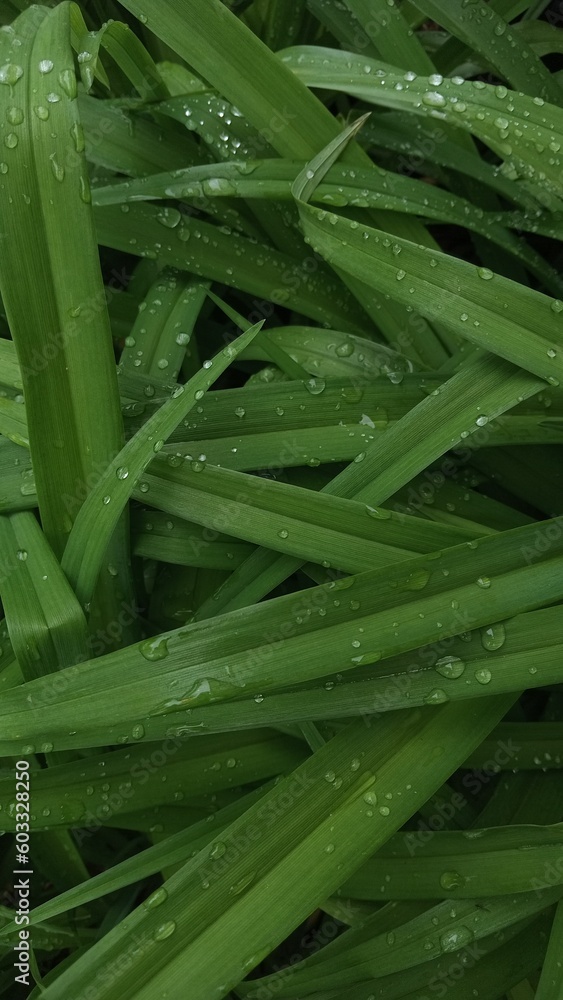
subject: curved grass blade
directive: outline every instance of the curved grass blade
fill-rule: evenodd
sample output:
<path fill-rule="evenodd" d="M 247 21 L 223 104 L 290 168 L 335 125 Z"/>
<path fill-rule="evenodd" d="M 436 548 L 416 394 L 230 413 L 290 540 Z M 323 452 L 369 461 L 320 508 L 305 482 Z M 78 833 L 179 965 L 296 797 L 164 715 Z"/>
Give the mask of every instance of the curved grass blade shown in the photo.
<path fill-rule="evenodd" d="M 505 171 L 513 181 L 521 177 L 533 184 L 534 195 L 542 202 L 545 197 L 542 187 L 561 199 L 561 158 L 557 155 L 563 144 L 563 109 L 538 97 L 531 97 L 478 81 L 468 82 L 460 78 L 432 83 L 429 77 L 407 78 L 388 64 L 325 48 L 301 46 L 286 51 L 280 58 L 310 87 L 344 91 L 370 103 L 438 119 L 468 131 L 484 142 L 506 162 Z"/>
<path fill-rule="evenodd" d="M 79 5 L 73 2 L 70 7 L 71 25 L 77 50 L 82 81 L 86 92 L 90 91 L 96 76 L 109 88 L 109 82 L 99 58 L 100 47 L 105 49 L 135 88 L 143 101 L 156 101 L 166 99 L 169 95 L 168 90 L 160 75 L 159 69 L 137 35 L 123 22 L 108 20 L 98 32 L 88 32 Z"/>
<path fill-rule="evenodd" d="M 3 572 L 0 588 L 11 643 L 25 680 L 31 680 L 88 658 L 87 627 L 83 611 L 32 513 L 20 513 L 8 518 L 0 517 L 0 556 Z"/>
<path fill-rule="evenodd" d="M 393 243 L 389 234 L 366 227 L 360 228 L 357 223 L 312 207 L 308 201 L 316 185 L 325 175 L 330 165 L 353 134 L 357 126 L 352 126 L 309 163 L 294 183 L 293 191 L 299 206 L 304 230 L 313 248 L 329 262 L 351 273 L 405 304 L 415 295 L 419 311 L 429 319 L 438 319 L 456 334 L 498 354 L 556 385 L 563 376 L 563 363 L 561 359 L 561 331 L 557 313 L 563 310 L 563 303 L 497 275 L 487 268 L 477 267 L 444 254 L 421 248 L 398 238 Z M 541 315 L 541 334 L 536 333 Z"/>
<path fill-rule="evenodd" d="M 557 104 L 561 104 L 563 93 L 551 74 L 524 39 L 521 32 L 514 30 L 490 5 L 478 0 L 466 6 L 462 0 L 413 0 L 418 8 L 470 47 L 472 51 L 484 57 L 489 65 L 494 67 L 495 75 L 505 80 L 514 89 Z"/>
<path fill-rule="evenodd" d="M 516 614 L 562 600 L 561 538 L 529 565 L 526 559 L 537 529 L 534 524 L 430 554 L 340 580 L 216 618 L 211 626 L 205 621 L 163 633 L 141 643 L 59 672 L 62 679 L 56 705 L 52 705 L 50 684 L 39 680 L 5 692 L 0 709 L 2 732 L 0 748 L 5 754 L 21 752 L 22 741 L 31 741 L 40 717 L 42 734 L 58 749 L 118 743 L 130 737 L 134 727 L 141 725 L 145 739 L 153 739 L 152 720 L 162 717 L 170 733 L 186 726 L 185 712 L 237 698 L 258 695 L 340 673 L 364 671 L 366 666 L 429 643 L 442 642 L 468 628 L 488 628 L 492 620 L 499 623 Z M 486 687 L 488 696 L 508 682 L 499 657 L 496 668 L 489 657 L 473 678 L 451 679 L 451 685 Z M 529 653 L 524 652 L 522 661 L 529 672 Z M 430 703 L 444 701 L 443 695 Z"/>
<path fill-rule="evenodd" d="M 179 386 L 168 401 L 147 421 L 111 462 L 89 494 L 77 517 L 63 555 L 62 566 L 81 602 L 86 603 L 90 600 L 111 536 L 138 480 L 174 428 L 180 423 L 219 376 L 247 345 L 261 328 L 261 322 L 239 337 L 235 343 L 225 348 L 184 386 Z"/>
<path fill-rule="evenodd" d="M 11 84 L 1 86 L 0 102 L 4 111 L 1 127 L 7 171 L 1 174 L 2 213 L 5 247 L 0 264 L 0 286 L 22 372 L 36 488 L 43 530 L 57 557 L 61 555 L 82 499 L 92 482 L 121 447 L 123 435 L 110 326 L 93 225 L 82 128 L 76 102 L 77 90 L 70 43 L 69 6 L 65 2 L 53 9 L 35 8 L 25 11 L 10 30 L 2 33 L 0 59 L 9 68 Z M 126 523 L 116 523 L 111 557 L 117 573 L 100 582 L 91 616 L 102 624 L 115 619 L 117 607 L 132 600 Z"/>
<path fill-rule="evenodd" d="M 167 897 L 154 913 L 141 906 L 48 987 L 45 1000 L 56 1000 L 80 989 L 84 981 L 94 982 L 100 989 L 100 1000 L 109 1000 L 111 993 L 103 984 L 104 970 L 136 935 L 144 932 L 155 943 L 135 956 L 133 964 L 118 977 L 119 991 L 123 1000 L 145 1000 L 166 985 L 172 1000 L 184 996 L 185 976 L 189 974 L 195 1000 L 206 1000 L 214 992 L 224 994 L 267 954 L 351 869 L 355 869 L 362 854 L 386 841 L 414 809 L 414 794 L 407 791 L 383 812 L 373 804 L 384 800 L 387 789 L 416 785 L 418 793 L 425 799 L 449 773 L 453 757 L 460 759 L 486 734 L 507 708 L 506 700 L 488 699 L 486 714 L 460 715 L 451 707 L 435 715 L 409 713 L 380 728 L 377 748 L 363 726 L 353 726 L 330 742 L 226 830 L 221 841 L 227 844 L 251 824 L 257 829 L 255 839 L 233 864 L 216 865 L 206 849 L 166 882 Z M 284 809 L 284 826 L 270 825 L 269 814 L 283 791 L 293 787 L 292 802 Z M 242 929 L 252 922 L 252 957 L 241 954 L 237 942 Z M 436 758 L 432 769 L 425 766 L 429 754 L 436 745 L 447 746 L 449 751 Z M 158 927 L 171 927 L 165 942 L 158 942 Z M 266 878 L 270 892 L 263 894 Z"/>

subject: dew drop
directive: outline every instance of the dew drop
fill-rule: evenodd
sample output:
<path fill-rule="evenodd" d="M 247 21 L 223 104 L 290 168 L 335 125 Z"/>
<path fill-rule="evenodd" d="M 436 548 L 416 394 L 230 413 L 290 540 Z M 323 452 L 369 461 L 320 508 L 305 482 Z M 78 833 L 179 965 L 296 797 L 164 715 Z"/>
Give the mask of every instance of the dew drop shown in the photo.
<path fill-rule="evenodd" d="M 440 689 L 433 689 L 424 696 L 424 703 L 430 705 L 436 705 L 444 703 L 449 700 L 448 696 L 444 690 Z"/>
<path fill-rule="evenodd" d="M 9 63 L 0 67 L 0 84 L 6 85 L 11 87 L 14 86 L 23 75 L 23 70 L 21 66 Z"/>
<path fill-rule="evenodd" d="M 163 659 L 168 655 L 167 638 L 165 637 L 159 636 L 144 642 L 139 646 L 140 651 L 144 658 L 150 661 L 155 661 Z"/>
<path fill-rule="evenodd" d="M 316 395 L 321 393 L 324 391 L 326 383 L 322 378 L 311 378 L 305 382 L 305 387 L 311 394 Z"/>
<path fill-rule="evenodd" d="M 434 91 L 430 91 L 422 94 L 422 103 L 428 107 L 437 108 L 443 108 L 446 104 L 446 98 L 441 94 Z"/>
<path fill-rule="evenodd" d="M 55 178 L 58 182 L 62 182 L 65 177 L 65 168 L 57 161 L 55 152 L 50 155 L 51 167 L 52 172 Z"/>
<path fill-rule="evenodd" d="M 65 69 L 60 72 L 58 76 L 59 84 L 68 98 L 72 100 L 76 99 L 77 95 L 77 89 L 76 76 L 73 69 Z"/>
<path fill-rule="evenodd" d="M 227 850 L 227 846 L 224 842 L 218 841 L 212 847 L 209 855 L 212 860 L 216 860 L 220 858 L 225 854 Z"/>
<path fill-rule="evenodd" d="M 506 639 L 505 626 L 501 623 L 489 626 L 487 629 L 482 630 L 481 635 L 482 646 L 489 651 L 494 651 L 502 647 Z"/>
<path fill-rule="evenodd" d="M 24 120 L 24 112 L 21 108 L 13 106 L 8 109 L 7 114 L 7 119 L 9 123 L 13 125 L 17 125 L 21 124 Z"/>
<path fill-rule="evenodd" d="M 440 938 L 440 944 L 442 951 L 446 953 L 456 951 L 470 943 L 473 937 L 471 930 L 464 926 L 453 928 L 445 932 Z"/>
<path fill-rule="evenodd" d="M 159 926 L 155 932 L 154 937 L 154 941 L 163 941 L 170 937 L 174 933 L 176 929 L 176 925 L 174 921 L 168 921 Z"/>
<path fill-rule="evenodd" d="M 424 589 L 430 578 L 430 574 L 428 570 L 424 569 L 420 569 L 410 574 L 409 576 L 403 585 L 403 589 L 416 591 Z"/>
<path fill-rule="evenodd" d="M 465 885 L 465 878 L 456 871 L 444 871 L 440 877 L 440 886 L 444 889 L 448 891 L 454 890 Z"/>
<path fill-rule="evenodd" d="M 449 679 L 455 679 L 461 676 L 465 670 L 465 662 L 458 657 L 450 655 L 448 655 L 438 659 L 435 665 L 435 670 L 442 676 Z"/>
<path fill-rule="evenodd" d="M 168 897 L 168 891 L 163 887 L 161 887 L 154 892 L 144 901 L 143 905 L 148 911 L 156 908 L 164 903 Z"/>
<path fill-rule="evenodd" d="M 253 872 L 247 875 L 231 886 L 229 890 L 231 894 L 236 895 L 241 893 L 251 884 L 255 877 L 255 873 Z"/>
<path fill-rule="evenodd" d="M 75 122 L 71 127 L 70 132 L 77 154 L 85 150 L 85 141 L 83 128 L 79 122 Z"/>
<path fill-rule="evenodd" d="M 475 671 L 475 678 L 479 684 L 485 685 L 491 682 L 492 676 L 491 671 L 487 668 L 481 668 Z"/>

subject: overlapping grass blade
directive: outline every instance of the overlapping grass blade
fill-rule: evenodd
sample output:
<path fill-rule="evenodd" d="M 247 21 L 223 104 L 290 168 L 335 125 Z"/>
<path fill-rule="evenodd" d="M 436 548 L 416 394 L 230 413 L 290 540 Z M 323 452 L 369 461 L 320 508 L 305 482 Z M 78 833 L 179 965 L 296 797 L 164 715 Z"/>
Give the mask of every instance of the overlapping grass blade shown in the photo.
<path fill-rule="evenodd" d="M 103 978 L 104 969 L 141 932 L 156 940 L 154 946 L 136 955 L 132 965 L 118 976 L 120 996 L 144 1000 L 166 983 L 172 999 L 182 995 L 185 974 L 189 970 L 196 998 L 207 998 L 213 990 L 225 991 L 237 983 L 310 908 L 313 899 L 340 882 L 348 869 L 355 869 L 363 852 L 379 846 L 406 818 L 414 806 L 406 784 L 426 785 L 428 795 L 449 772 L 451 755 L 447 766 L 439 770 L 439 757 L 431 771 L 423 765 L 433 747 L 449 745 L 460 761 L 506 710 L 506 700 L 489 699 L 484 713 L 455 716 L 453 705 L 438 713 L 412 714 L 382 721 L 376 750 L 371 735 L 361 723 L 332 740 L 223 833 L 221 843 L 226 846 L 252 825 L 257 832 L 233 863 L 221 864 L 221 849 L 202 852 L 169 880 L 155 907 L 139 908 L 48 987 L 45 1000 L 58 1000 L 93 975 L 103 998 L 112 996 L 113 985 L 106 989 Z M 236 943 L 238 932 L 251 921 L 253 928 L 253 957 L 241 955 Z M 283 812 L 283 829 L 270 821 L 270 813 L 278 809 L 282 791 L 293 788 Z M 388 806 L 379 806 L 387 790 L 405 787 L 405 792 Z M 270 889 L 285 885 L 285 891 L 264 897 L 263 880 L 267 878 Z M 353 823 L 355 835 L 348 837 Z M 289 868 L 294 876 L 288 881 Z"/>
<path fill-rule="evenodd" d="M 209 387 L 253 338 L 261 327 L 261 323 L 240 336 L 237 342 L 224 348 L 211 362 L 207 362 L 186 386 L 179 386 L 168 401 L 150 418 L 110 463 L 90 493 L 79 513 L 63 554 L 62 568 L 72 582 L 79 599 L 86 603 L 90 600 L 111 536 L 139 478 L 162 446 L 168 435 L 197 403 Z"/>

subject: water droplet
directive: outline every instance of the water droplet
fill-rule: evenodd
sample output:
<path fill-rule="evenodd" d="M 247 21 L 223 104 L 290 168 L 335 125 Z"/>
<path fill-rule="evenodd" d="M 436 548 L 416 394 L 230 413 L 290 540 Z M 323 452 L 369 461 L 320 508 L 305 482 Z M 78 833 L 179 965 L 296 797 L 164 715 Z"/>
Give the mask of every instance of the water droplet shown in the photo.
<path fill-rule="evenodd" d="M 492 676 L 491 671 L 487 668 L 481 668 L 475 671 L 475 678 L 477 682 L 483 685 L 490 683 Z"/>
<path fill-rule="evenodd" d="M 494 272 L 488 268 L 484 267 L 477 267 L 477 273 L 480 278 L 484 280 L 491 280 L 494 276 Z"/>
<path fill-rule="evenodd" d="M 55 152 L 50 155 L 51 166 L 52 172 L 55 178 L 59 182 L 63 182 L 65 175 L 65 167 L 58 163 Z"/>
<path fill-rule="evenodd" d="M 76 122 L 71 126 L 70 133 L 73 140 L 76 152 L 79 153 L 85 149 L 85 141 L 83 128 L 79 122 Z"/>
<path fill-rule="evenodd" d="M 21 124 L 24 120 L 24 110 L 18 107 L 12 106 L 7 110 L 7 114 L 6 116 L 9 123 L 13 125 L 17 125 Z"/>
<path fill-rule="evenodd" d="M 163 887 L 161 887 L 156 890 L 144 901 L 143 905 L 145 909 L 150 910 L 154 909 L 163 904 L 168 897 L 167 890 Z"/>
<path fill-rule="evenodd" d="M 324 391 L 326 383 L 323 378 L 311 378 L 305 382 L 305 387 L 311 394 L 316 395 L 321 393 Z"/>
<path fill-rule="evenodd" d="M 335 354 L 339 357 L 348 357 L 352 355 L 354 351 L 354 344 L 348 341 L 338 345 L 335 350 Z"/>
<path fill-rule="evenodd" d="M 18 559 L 18 560 L 23 561 L 27 560 L 28 556 L 28 552 L 24 549 L 18 549 L 16 554 Z"/>
<path fill-rule="evenodd" d="M 551 310 L 556 313 L 559 313 L 563 311 L 563 302 L 558 299 L 554 299 L 551 303 Z"/>
<path fill-rule="evenodd" d="M 422 103 L 428 107 L 437 108 L 443 108 L 446 104 L 446 98 L 441 94 L 434 91 L 423 93 L 422 98 Z"/>
<path fill-rule="evenodd" d="M 158 213 L 157 218 L 159 223 L 167 228 L 172 229 L 176 228 L 182 220 L 182 215 L 176 208 L 166 208 Z"/>
<path fill-rule="evenodd" d="M 111 500 L 111 496 L 107 495 L 106 494 L 103 498 L 103 504 L 105 505 L 109 504 Z"/>
<path fill-rule="evenodd" d="M 168 921 L 159 926 L 155 932 L 154 937 L 155 941 L 162 941 L 167 939 L 174 933 L 176 929 L 176 925 L 174 921 Z"/>
<path fill-rule="evenodd" d="M 87 176 L 81 175 L 79 178 L 79 194 L 82 201 L 86 204 L 91 204 L 91 193 L 90 184 Z"/>
<path fill-rule="evenodd" d="M 116 475 L 119 480 L 124 480 L 128 478 L 129 472 L 126 466 L 121 466 L 116 470 Z"/>
<path fill-rule="evenodd" d="M 23 70 L 21 66 L 9 63 L 0 67 L 0 84 L 11 86 L 14 86 L 23 75 Z"/>
<path fill-rule="evenodd" d="M 255 877 L 255 871 L 247 875 L 231 886 L 229 890 L 231 894 L 236 895 L 240 894 L 242 892 L 251 884 Z"/>
<path fill-rule="evenodd" d="M 435 669 L 440 675 L 449 679 L 455 679 L 461 676 L 465 670 L 465 662 L 458 657 L 450 655 L 448 655 L 436 660 Z"/>
<path fill-rule="evenodd" d="M 444 889 L 448 891 L 463 887 L 465 884 L 465 878 L 456 871 L 444 871 L 440 877 L 440 886 Z"/>
<path fill-rule="evenodd" d="M 427 584 L 430 578 L 430 572 L 425 569 L 420 569 L 410 574 L 409 576 L 403 585 L 403 589 L 410 590 L 422 590 Z"/>
<path fill-rule="evenodd" d="M 371 517 L 375 519 L 382 519 L 384 520 L 392 518 L 392 512 L 388 509 L 377 507 L 373 507 L 366 505 L 366 513 Z"/>
<path fill-rule="evenodd" d="M 242 407 L 237 407 L 234 412 L 237 417 L 241 419 L 245 416 L 246 412 L 244 408 Z"/>
<path fill-rule="evenodd" d="M 476 418 L 475 424 L 479 427 L 485 426 L 488 422 L 489 418 L 485 415 L 481 415 Z"/>
<path fill-rule="evenodd" d="M 4 139 L 4 143 L 7 148 L 11 149 L 15 148 L 18 144 L 18 136 L 14 133 L 8 133 Z"/>
<path fill-rule="evenodd" d="M 470 929 L 462 925 L 461 927 L 453 928 L 445 932 L 440 939 L 440 945 L 443 952 L 454 952 L 467 945 L 471 942 L 473 935 Z"/>
<path fill-rule="evenodd" d="M 76 76 L 73 69 L 65 69 L 60 72 L 58 76 L 59 84 L 69 99 L 74 100 L 77 96 L 77 89 Z"/>
<path fill-rule="evenodd" d="M 378 801 L 376 793 L 373 790 L 369 790 L 363 794 L 363 800 L 368 806 L 373 806 L 377 805 L 377 801 Z"/>
<path fill-rule="evenodd" d="M 396 281 L 400 281 L 404 279 L 406 275 L 405 271 L 401 269 L 398 269 L 396 273 Z"/>
<path fill-rule="evenodd" d="M 159 636 L 142 643 L 139 648 L 141 653 L 146 660 L 155 661 L 163 659 L 168 655 L 167 638 L 165 637 Z"/>
<path fill-rule="evenodd" d="M 50 73 L 53 69 L 54 65 L 51 59 L 45 59 L 40 61 L 38 66 L 40 74 L 45 74 Z"/>
<path fill-rule="evenodd" d="M 281 529 L 283 530 L 278 531 L 278 536 L 283 539 L 287 538 L 289 533 L 286 529 Z"/>
<path fill-rule="evenodd" d="M 216 860 L 220 858 L 225 854 L 227 850 L 227 846 L 224 842 L 218 841 L 211 848 L 209 856 L 212 860 Z"/>
<path fill-rule="evenodd" d="M 482 630 L 481 637 L 482 644 L 484 648 L 490 651 L 500 649 L 506 640 L 505 626 L 501 623 L 489 626 L 487 629 Z"/>
<path fill-rule="evenodd" d="M 435 705 L 444 703 L 449 700 L 448 696 L 444 690 L 440 689 L 433 689 L 424 696 L 424 703 L 430 705 Z"/>
<path fill-rule="evenodd" d="M 491 579 L 486 576 L 480 576 L 477 580 L 477 585 L 483 589 L 488 589 L 491 585 Z"/>
<path fill-rule="evenodd" d="M 143 738 L 145 734 L 145 727 L 141 724 L 135 724 L 132 729 L 132 737 L 139 740 Z"/>

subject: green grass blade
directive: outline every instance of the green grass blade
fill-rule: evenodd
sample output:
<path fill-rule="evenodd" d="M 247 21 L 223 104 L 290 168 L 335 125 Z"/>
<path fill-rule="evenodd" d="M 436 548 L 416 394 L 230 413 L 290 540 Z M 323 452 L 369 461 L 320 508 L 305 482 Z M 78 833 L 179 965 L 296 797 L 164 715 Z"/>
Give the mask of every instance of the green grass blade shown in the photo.
<path fill-rule="evenodd" d="M 64 552 L 62 566 L 81 602 L 89 602 L 113 531 L 140 477 L 173 429 L 180 423 L 229 364 L 252 339 L 261 327 L 260 323 L 241 336 L 238 341 L 224 349 L 184 386 L 178 387 L 167 402 L 151 417 L 110 463 L 90 493 L 77 518 Z"/>

